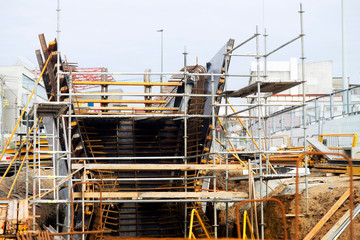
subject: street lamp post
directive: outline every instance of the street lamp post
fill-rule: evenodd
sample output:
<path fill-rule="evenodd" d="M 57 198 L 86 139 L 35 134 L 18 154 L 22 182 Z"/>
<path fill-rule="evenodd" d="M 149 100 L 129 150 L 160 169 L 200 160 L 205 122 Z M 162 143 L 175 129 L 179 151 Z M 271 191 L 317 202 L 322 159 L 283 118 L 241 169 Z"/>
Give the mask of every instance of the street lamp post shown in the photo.
<path fill-rule="evenodd" d="M 342 80 L 343 100 L 343 112 L 344 114 L 349 113 L 349 107 L 348 109 L 349 104 L 348 93 L 349 84 L 346 71 L 346 49 L 345 30 L 345 11 L 344 7 L 345 3 L 344 4 L 345 0 L 341 0 L 341 20 L 342 40 Z"/>
<path fill-rule="evenodd" d="M 164 30 L 162 29 L 158 30 L 157 31 L 157 32 L 161 32 L 161 72 L 162 74 L 163 70 L 163 34 Z M 163 75 L 161 74 L 160 77 L 160 82 L 163 83 Z M 162 87 L 161 85 L 161 89 L 162 91 Z"/>

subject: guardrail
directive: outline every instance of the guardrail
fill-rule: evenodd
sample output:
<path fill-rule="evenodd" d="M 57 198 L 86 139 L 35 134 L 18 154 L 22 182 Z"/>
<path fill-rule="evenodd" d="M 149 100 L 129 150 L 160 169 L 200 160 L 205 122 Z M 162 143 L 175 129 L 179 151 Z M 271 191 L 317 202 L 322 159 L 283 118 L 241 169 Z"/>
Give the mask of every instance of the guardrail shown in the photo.
<path fill-rule="evenodd" d="M 306 103 L 306 121 L 307 125 L 311 125 L 320 121 L 325 121 L 340 117 L 358 114 L 360 114 L 360 86 L 356 86 L 345 90 L 336 92 L 309 100 Z M 301 127 L 303 123 L 303 115 L 302 108 L 296 108 L 296 109 L 280 114 L 269 119 L 269 128 L 272 133 L 288 130 L 292 128 Z M 349 101 L 343 101 L 344 97 Z"/>

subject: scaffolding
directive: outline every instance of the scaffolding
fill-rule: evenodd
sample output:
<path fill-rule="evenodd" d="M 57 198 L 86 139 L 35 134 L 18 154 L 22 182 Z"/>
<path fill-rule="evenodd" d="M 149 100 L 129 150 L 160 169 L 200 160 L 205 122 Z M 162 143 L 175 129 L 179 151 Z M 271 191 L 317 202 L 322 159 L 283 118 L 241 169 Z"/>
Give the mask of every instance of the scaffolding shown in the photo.
<path fill-rule="evenodd" d="M 171 237 L 188 236 L 190 213 L 196 208 L 203 230 L 194 228 L 189 236 L 202 237 L 205 233 L 217 239 L 218 235 L 218 203 L 226 203 L 226 237 L 229 237 L 228 220 L 229 203 L 239 202 L 254 198 L 253 194 L 230 191 L 228 182 L 236 179 L 230 178 L 229 171 L 238 171 L 248 175 L 249 183 L 253 175 L 260 181 L 260 200 L 268 196 L 268 180 L 279 176 L 269 160 L 269 155 L 279 152 L 269 149 L 271 138 L 268 124 L 272 118 L 295 108 L 301 108 L 304 145 L 302 149 L 286 152 L 297 154 L 306 151 L 306 101 L 304 67 L 304 34 L 302 24 L 302 9 L 300 9 L 300 34 L 272 51 L 266 49 L 267 33 L 263 32 L 264 52 L 260 51 L 261 35 L 257 28 L 254 35 L 236 46 L 232 38 L 226 43 L 205 68 L 199 65 L 187 65 L 187 52 L 184 52 L 184 65 L 180 72 L 153 72 L 149 71 L 133 73 L 98 71 L 77 71 L 61 60 L 56 40 L 46 44 L 44 34 L 39 35 L 42 52 L 36 52 L 44 83 L 49 99 L 49 103 L 38 103 L 35 98 L 29 117 L 34 119 L 33 132 L 27 127 L 26 148 L 26 167 L 27 188 L 29 181 L 29 171 L 33 171 L 33 186 L 30 204 L 33 208 L 33 230 L 35 230 L 36 204 L 56 204 L 56 228 L 58 232 L 78 232 L 83 238 L 100 239 L 109 235 L 135 237 Z M 272 81 L 267 78 L 267 58 L 297 40 L 301 41 L 302 78 L 298 81 Z M 270 107 L 279 105 L 267 102 L 268 97 L 279 92 L 298 85 L 302 87 L 302 104 L 289 104 L 273 113 Z M 256 74 L 229 74 L 230 59 L 234 57 L 252 57 L 256 60 L 257 68 Z M 251 78 L 256 80 L 248 86 L 237 90 L 230 90 L 226 81 L 230 78 Z M 230 134 L 230 122 L 238 121 L 243 129 L 244 135 L 233 138 Z M 241 47 L 254 40 L 257 54 L 237 54 Z M 113 86 L 129 86 L 144 90 L 144 92 L 110 92 Z M 217 188 L 217 175 L 220 171 L 225 172 L 225 191 L 219 192 Z M 145 80 L 140 82 L 116 81 L 116 76 L 139 76 Z M 264 239 L 264 205 L 260 202 L 260 238 Z M 233 143 L 238 138 L 245 139 L 248 149 L 237 149 Z M 100 92 L 79 92 L 74 89 L 88 89 L 89 86 L 100 86 Z M 151 82 L 152 76 L 169 77 L 169 82 Z M 99 81 L 79 81 L 83 75 L 95 75 Z M 207 219 L 205 212 L 207 206 L 213 210 L 211 219 Z M 46 127 L 46 134 L 38 130 L 40 123 Z M 48 148 L 42 145 L 46 138 Z M 309 167 L 305 158 L 305 168 Z M 263 64 L 263 73 L 259 68 Z M 130 98 L 124 100 L 118 96 Z M 50 159 L 51 163 L 44 161 Z"/>

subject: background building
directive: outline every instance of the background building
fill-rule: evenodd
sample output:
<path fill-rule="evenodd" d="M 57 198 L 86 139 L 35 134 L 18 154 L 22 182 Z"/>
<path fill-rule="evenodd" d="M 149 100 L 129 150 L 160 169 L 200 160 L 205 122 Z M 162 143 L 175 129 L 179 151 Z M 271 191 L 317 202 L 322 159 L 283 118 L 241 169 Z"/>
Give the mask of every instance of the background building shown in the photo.
<path fill-rule="evenodd" d="M 2 144 L 4 144 L 4 139 L 6 142 L 6 135 L 11 133 L 14 128 L 17 121 L 21 114 L 21 112 L 25 106 L 37 80 L 37 75 L 32 71 L 28 69 L 24 66 L 0 66 L 0 70 L 1 110 L 1 128 Z M 37 97 L 33 99 L 28 107 L 27 111 L 30 110 L 34 101 L 41 102 L 47 101 L 46 91 L 42 83 L 37 89 L 36 94 Z M 20 126 L 19 132 L 25 132 L 24 126 Z"/>

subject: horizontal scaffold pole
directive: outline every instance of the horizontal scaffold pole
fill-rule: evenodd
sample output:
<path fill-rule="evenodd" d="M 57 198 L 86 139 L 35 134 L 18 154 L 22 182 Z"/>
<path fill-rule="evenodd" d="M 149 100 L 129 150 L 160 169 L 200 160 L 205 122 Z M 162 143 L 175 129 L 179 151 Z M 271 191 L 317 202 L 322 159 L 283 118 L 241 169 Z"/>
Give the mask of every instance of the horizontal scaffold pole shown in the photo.
<path fill-rule="evenodd" d="M 73 84 L 76 85 L 117 85 L 136 86 L 182 86 L 182 83 L 178 82 L 169 82 L 165 83 L 155 82 L 116 82 L 90 81 L 73 81 Z"/>
<path fill-rule="evenodd" d="M 102 198 L 130 198 L 134 199 L 141 198 L 247 198 L 248 194 L 244 192 L 102 192 Z M 84 192 L 84 198 L 100 198 L 100 193 L 98 192 Z M 72 194 L 74 198 L 81 198 L 82 192 L 76 192 Z"/>
<path fill-rule="evenodd" d="M 85 168 L 88 170 L 160 170 L 180 170 L 184 171 L 195 170 L 240 170 L 247 169 L 247 167 L 244 167 L 238 164 L 223 165 L 213 164 L 85 164 Z M 84 164 L 72 164 L 72 169 L 75 170 L 84 167 Z"/>
<path fill-rule="evenodd" d="M 105 100 L 83 99 L 78 99 L 74 101 L 78 103 L 141 103 L 158 104 L 164 104 L 167 102 L 164 100 Z"/>

